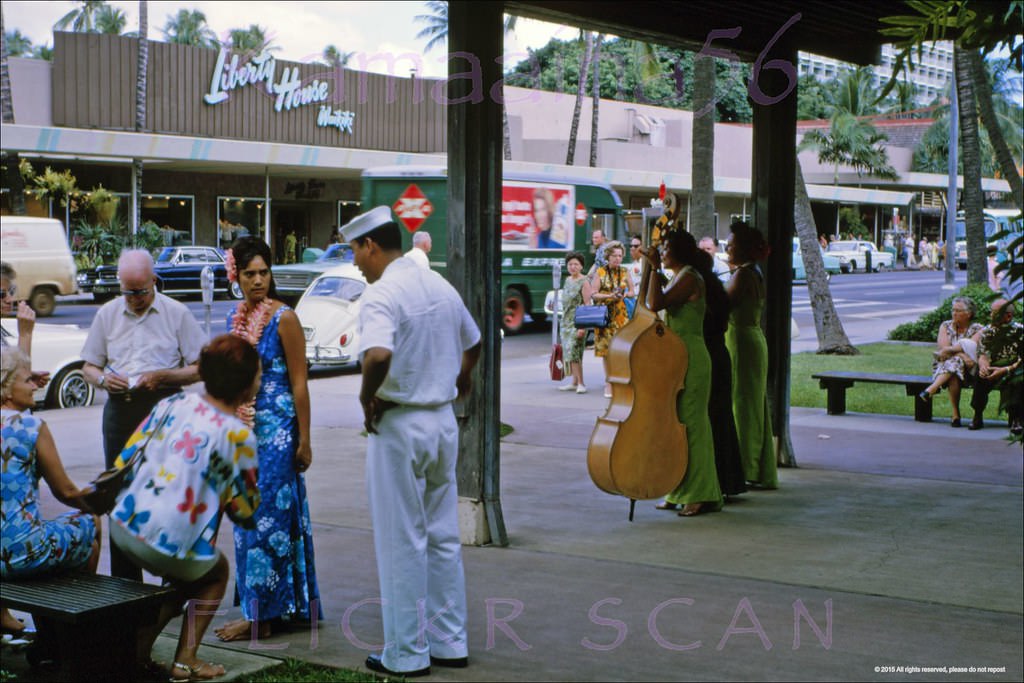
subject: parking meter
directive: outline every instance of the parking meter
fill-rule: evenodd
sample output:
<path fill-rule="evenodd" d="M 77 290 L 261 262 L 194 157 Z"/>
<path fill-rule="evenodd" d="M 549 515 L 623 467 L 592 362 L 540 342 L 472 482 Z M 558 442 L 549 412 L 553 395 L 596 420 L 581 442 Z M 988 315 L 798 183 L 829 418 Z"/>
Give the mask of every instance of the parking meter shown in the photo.
<path fill-rule="evenodd" d="M 207 337 L 210 338 L 211 334 L 211 318 L 212 306 L 214 295 L 214 278 L 213 269 L 209 266 L 205 266 L 201 272 L 200 277 L 200 281 L 202 297 L 205 313 L 205 324 Z"/>

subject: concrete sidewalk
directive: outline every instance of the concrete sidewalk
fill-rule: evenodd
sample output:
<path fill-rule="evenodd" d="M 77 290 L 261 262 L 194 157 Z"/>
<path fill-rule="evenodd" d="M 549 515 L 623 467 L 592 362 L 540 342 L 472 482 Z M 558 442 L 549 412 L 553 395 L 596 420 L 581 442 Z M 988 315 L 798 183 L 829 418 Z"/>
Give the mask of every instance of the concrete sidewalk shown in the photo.
<path fill-rule="evenodd" d="M 780 470 L 780 490 L 748 492 L 721 512 L 688 519 L 654 509 L 655 501 L 638 501 L 635 522 L 627 522 L 628 500 L 602 493 L 589 481 L 585 451 L 595 418 L 604 411 L 597 364 L 589 353 L 584 365 L 593 390 L 585 395 L 558 392 L 546 376 L 546 358 L 515 359 L 502 364 L 502 420 L 516 428 L 502 443 L 501 500 L 510 546 L 464 549 L 470 616 L 471 667 L 461 670 L 434 668 L 433 680 L 902 680 L 913 670 L 891 671 L 885 667 L 963 667 L 965 672 L 913 672 L 925 680 L 1021 680 L 1024 676 L 1022 454 L 1003 440 L 1007 430 L 992 423 L 978 433 L 903 417 L 858 415 L 828 416 L 820 409 L 794 409 L 790 425 L 800 468 Z M 200 655 L 222 662 L 221 649 L 232 650 L 232 673 L 274 661 L 252 657 L 289 657 L 356 669 L 382 641 L 376 572 L 364 478 L 365 441 L 357 399 L 358 374 L 312 381 L 314 466 L 307 476 L 325 620 L 314 629 L 300 628 L 260 644 L 220 645 L 211 635 Z M 100 469 L 99 407 L 44 412 L 72 478 L 83 483 Z M 227 603 L 214 625 L 239 614 Z M 228 528 L 218 543 L 233 558 Z"/>

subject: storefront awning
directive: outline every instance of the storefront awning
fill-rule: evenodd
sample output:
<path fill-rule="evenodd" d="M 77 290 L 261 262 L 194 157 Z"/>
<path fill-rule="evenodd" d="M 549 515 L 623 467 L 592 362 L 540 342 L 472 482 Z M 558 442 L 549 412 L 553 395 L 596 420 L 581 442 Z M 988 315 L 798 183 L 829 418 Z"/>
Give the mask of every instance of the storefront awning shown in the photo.
<path fill-rule="evenodd" d="M 901 192 L 882 190 L 870 188 L 857 188 L 829 185 L 821 185 L 807 184 L 807 190 L 810 201 L 831 202 L 850 204 L 877 205 L 899 207 L 907 207 L 914 199 L 915 194 L 911 192 Z"/>

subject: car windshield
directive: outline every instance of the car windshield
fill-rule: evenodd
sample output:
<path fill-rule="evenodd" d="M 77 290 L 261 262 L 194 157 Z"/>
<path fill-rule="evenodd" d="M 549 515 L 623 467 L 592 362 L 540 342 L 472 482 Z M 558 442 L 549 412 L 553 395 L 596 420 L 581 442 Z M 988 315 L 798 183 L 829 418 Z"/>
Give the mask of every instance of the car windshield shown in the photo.
<path fill-rule="evenodd" d="M 828 251 L 852 251 L 856 249 L 856 242 L 836 241 L 838 242 L 831 242 L 828 247 Z"/>
<path fill-rule="evenodd" d="M 176 249 L 169 247 L 164 247 L 161 251 L 156 260 L 157 263 L 166 263 L 171 261 L 176 253 Z"/>
<path fill-rule="evenodd" d="M 354 262 L 354 255 L 349 244 L 332 244 L 321 256 L 317 258 L 317 262 L 330 261 Z"/>
<path fill-rule="evenodd" d="M 354 279 L 342 277 L 323 277 L 314 282 L 306 296 L 314 296 L 337 299 L 345 301 L 354 301 L 359 298 L 366 286 L 363 282 Z"/>

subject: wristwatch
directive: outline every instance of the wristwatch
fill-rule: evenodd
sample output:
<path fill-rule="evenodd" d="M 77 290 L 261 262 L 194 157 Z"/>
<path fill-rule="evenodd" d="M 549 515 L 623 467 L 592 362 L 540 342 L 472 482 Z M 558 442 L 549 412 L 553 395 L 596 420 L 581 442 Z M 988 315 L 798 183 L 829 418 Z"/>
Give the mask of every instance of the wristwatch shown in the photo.
<path fill-rule="evenodd" d="M 105 373 L 101 373 L 97 382 L 97 385 L 101 388 L 105 388 Z"/>

